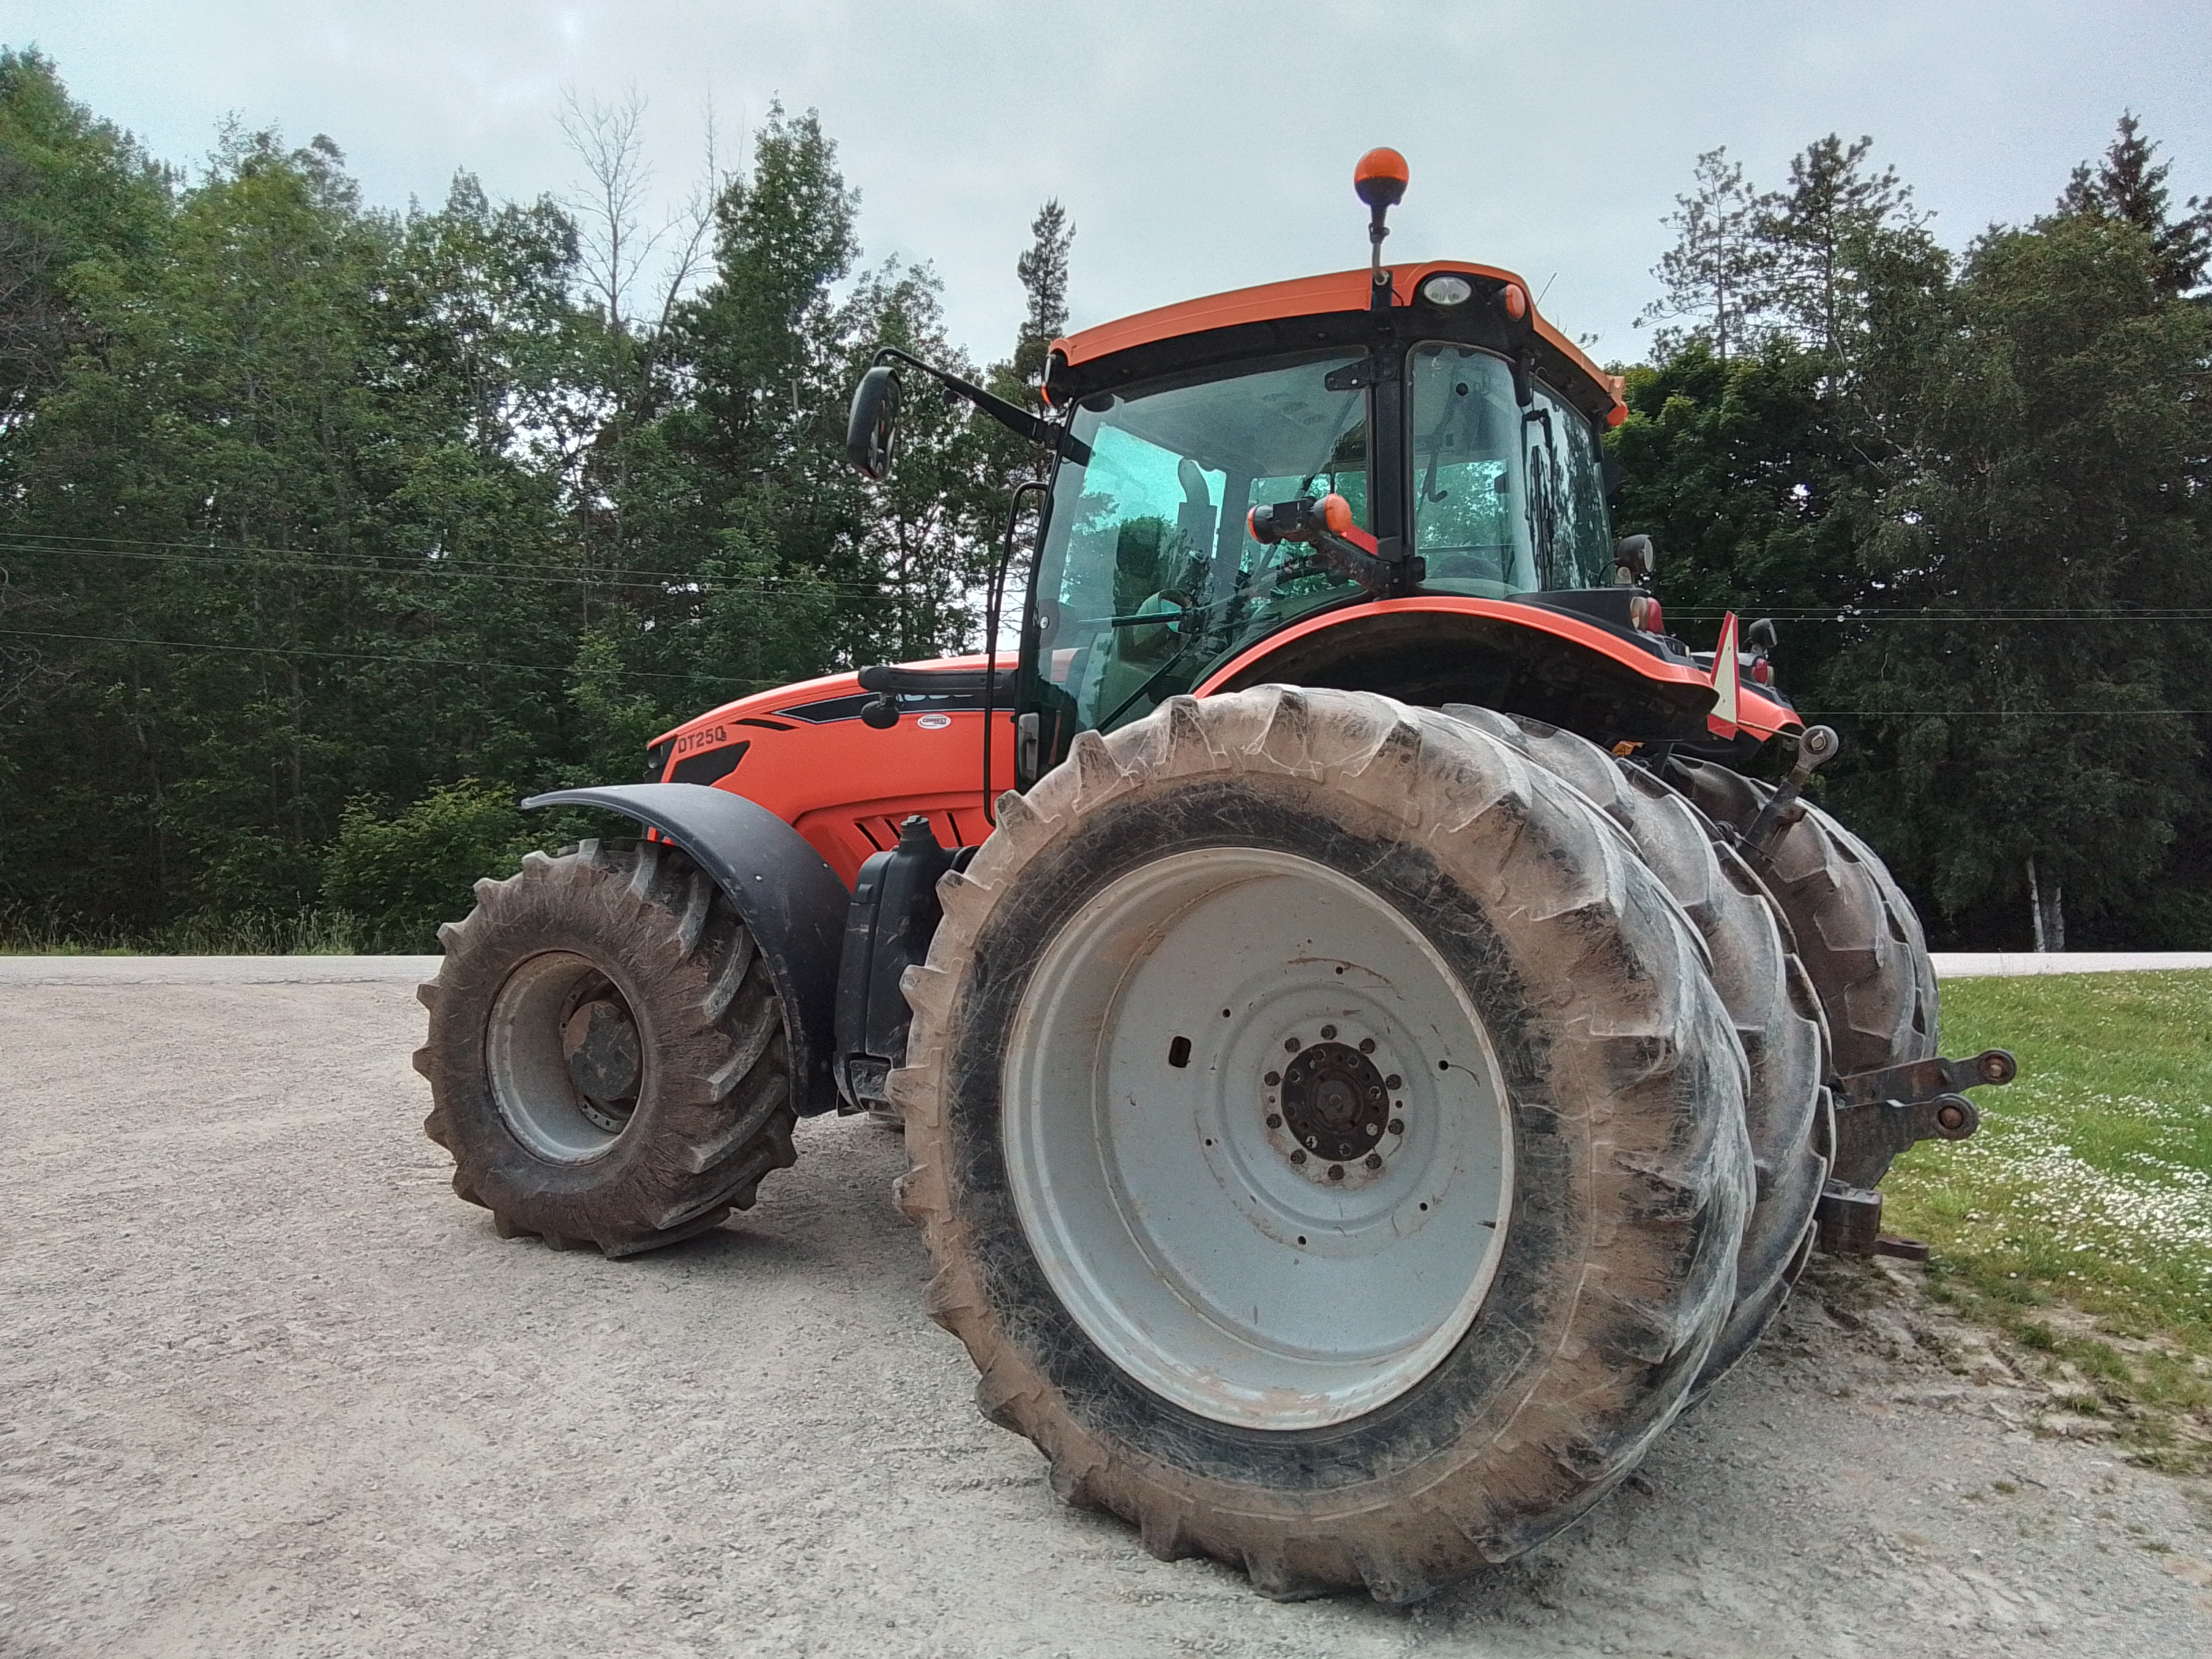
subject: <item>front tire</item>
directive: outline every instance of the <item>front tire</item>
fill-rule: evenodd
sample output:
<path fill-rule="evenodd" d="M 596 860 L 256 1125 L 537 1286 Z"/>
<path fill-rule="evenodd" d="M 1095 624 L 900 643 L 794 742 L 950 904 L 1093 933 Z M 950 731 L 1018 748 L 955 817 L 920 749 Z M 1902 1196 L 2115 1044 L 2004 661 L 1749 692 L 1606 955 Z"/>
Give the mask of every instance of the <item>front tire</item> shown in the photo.
<path fill-rule="evenodd" d="M 631 1255 L 696 1235 L 754 1202 L 762 1177 L 793 1162 L 790 1068 L 781 1006 L 755 941 L 714 880 L 677 848 L 656 842 L 587 842 L 561 857 L 529 854 L 515 877 L 477 883 L 476 910 L 439 933 L 446 954 L 438 976 L 417 993 L 430 1012 L 428 1042 L 413 1058 L 434 1094 L 425 1133 L 455 1156 L 455 1192 L 491 1210 L 501 1236 L 538 1235 L 556 1249 L 589 1243 L 611 1257 Z"/>
<path fill-rule="evenodd" d="M 1513 1558 L 1565 1526 L 1626 1474 L 1681 1406 L 1729 1311 L 1750 1188 L 1742 1054 L 1686 924 L 1620 833 L 1580 796 L 1480 731 L 1370 695 L 1272 687 L 1197 702 L 1183 697 L 1108 738 L 1090 733 L 1030 795 L 1001 799 L 999 829 L 965 873 L 945 879 L 945 921 L 907 988 L 915 1012 L 908 1065 L 893 1076 L 913 1166 L 900 1189 L 936 1261 L 928 1307 L 969 1349 L 984 1413 L 1040 1445 L 1061 1497 L 1121 1514 L 1163 1559 L 1201 1553 L 1243 1566 L 1263 1593 L 1296 1596 L 1363 1584 L 1381 1601 L 1410 1602 L 1474 1567 Z"/>

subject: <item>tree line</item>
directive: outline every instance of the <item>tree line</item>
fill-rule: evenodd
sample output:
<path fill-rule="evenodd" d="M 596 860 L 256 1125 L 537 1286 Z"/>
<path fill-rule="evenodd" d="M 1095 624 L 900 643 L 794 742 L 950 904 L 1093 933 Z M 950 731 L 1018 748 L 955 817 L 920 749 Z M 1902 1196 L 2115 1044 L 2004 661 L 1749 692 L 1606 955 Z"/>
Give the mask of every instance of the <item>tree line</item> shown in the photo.
<path fill-rule="evenodd" d="M 2205 291 L 2212 206 L 2174 197 L 2167 163 L 2130 113 L 2103 155 L 2064 180 L 2050 210 L 2026 226 L 1993 226 L 1954 255 L 1939 244 L 1894 170 L 1874 167 L 1870 140 L 1820 139 L 1793 159 L 1784 186 L 1761 191 L 1718 149 L 1702 157 L 1668 221 L 1677 241 L 1658 265 L 1652 362 L 1627 370 L 1631 416 L 1613 440 L 1626 477 L 1615 507 L 1620 528 L 1655 534 L 1669 622 L 1708 642 L 1723 610 L 1776 618 L 1779 680 L 1847 738 L 1828 795 L 1899 870 L 1942 943 L 1990 948 L 2212 948 L 2212 299 Z"/>
<path fill-rule="evenodd" d="M 842 462 L 844 405 L 870 351 L 890 342 L 1025 396 L 1064 322 L 1073 226 L 1049 202 L 1008 263 L 1027 307 L 1004 359 L 978 367 L 947 337 L 927 266 L 861 264 L 858 201 L 816 116 L 774 107 L 732 165 L 708 145 L 686 207 L 653 220 L 636 102 L 565 106 L 578 185 L 562 199 L 495 202 L 465 173 L 436 208 L 365 204 L 336 147 L 234 126 L 188 175 L 74 100 L 46 58 L 0 50 L 0 939 L 222 948 L 244 941 L 421 950 L 479 876 L 576 827 L 525 817 L 520 794 L 633 775 L 650 736 L 720 701 L 832 669 L 972 647 L 1009 485 L 1034 465 L 1017 441 L 930 398 L 909 405 L 895 477 L 870 484 Z M 2205 770 L 2209 313 L 2202 292 L 2212 216 L 2168 191 L 2166 167 L 2130 118 L 2108 154 L 2067 181 L 2050 215 L 1948 253 L 1867 143 L 1815 143 L 1763 194 L 1720 151 L 1699 159 L 1661 267 L 1650 362 L 1631 368 L 1616 528 L 1658 539 L 1661 594 L 1676 630 L 1708 642 L 1723 610 L 1776 617 L 1783 682 L 1850 739 L 1828 793 L 1897 866 L 1946 943 L 2212 945 L 2212 793 Z"/>

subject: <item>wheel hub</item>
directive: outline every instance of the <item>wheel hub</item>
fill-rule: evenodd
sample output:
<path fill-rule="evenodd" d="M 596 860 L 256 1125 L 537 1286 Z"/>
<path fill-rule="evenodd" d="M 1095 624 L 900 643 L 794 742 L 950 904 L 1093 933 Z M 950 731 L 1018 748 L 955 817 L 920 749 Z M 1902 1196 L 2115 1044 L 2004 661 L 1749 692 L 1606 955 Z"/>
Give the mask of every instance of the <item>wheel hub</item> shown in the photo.
<path fill-rule="evenodd" d="M 638 1030 L 627 1009 L 613 1000 L 598 999 L 581 1004 L 563 1024 L 562 1042 L 569 1076 L 582 1099 L 585 1115 L 601 1127 L 617 1133 L 634 1109 L 642 1067 Z"/>
<path fill-rule="evenodd" d="M 1379 1148 L 1390 1118 L 1390 1103 L 1382 1075 L 1366 1054 L 1342 1042 L 1323 1041 L 1301 1049 L 1283 1070 L 1281 1089 L 1284 1124 L 1303 1148 L 1317 1158 L 1335 1162 L 1362 1158 Z"/>
<path fill-rule="evenodd" d="M 485 1036 L 484 1062 L 494 1104 L 519 1141 L 534 1155 L 550 1163 L 577 1164 L 603 1156 L 629 1128 L 648 1079 L 647 1046 L 624 994 L 594 962 L 573 952 L 553 951 L 529 957 L 514 969 L 493 1000 Z"/>

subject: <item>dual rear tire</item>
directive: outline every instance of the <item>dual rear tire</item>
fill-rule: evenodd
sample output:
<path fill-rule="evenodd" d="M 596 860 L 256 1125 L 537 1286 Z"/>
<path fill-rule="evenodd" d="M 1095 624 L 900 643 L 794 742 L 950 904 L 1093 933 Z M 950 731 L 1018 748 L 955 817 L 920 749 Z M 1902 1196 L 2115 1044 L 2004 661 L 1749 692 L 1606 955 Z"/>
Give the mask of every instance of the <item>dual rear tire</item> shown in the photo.
<path fill-rule="evenodd" d="M 900 1190 L 936 1259 L 928 1308 L 969 1347 L 985 1413 L 1037 1443 L 1062 1497 L 1121 1514 L 1161 1557 L 1202 1553 L 1242 1565 L 1263 1592 L 1286 1596 L 1357 1586 L 1399 1603 L 1551 1536 L 1621 1480 L 1687 1400 L 1735 1310 L 1738 1257 L 1755 1195 L 1743 1049 L 1691 923 L 1614 821 L 1505 739 L 1464 721 L 1363 694 L 1268 688 L 1198 702 L 1179 698 L 1133 728 L 1079 738 L 1070 760 L 1024 797 L 1002 799 L 999 833 L 941 890 L 946 914 L 926 965 L 909 973 L 910 1062 L 893 1077 L 913 1165 Z"/>

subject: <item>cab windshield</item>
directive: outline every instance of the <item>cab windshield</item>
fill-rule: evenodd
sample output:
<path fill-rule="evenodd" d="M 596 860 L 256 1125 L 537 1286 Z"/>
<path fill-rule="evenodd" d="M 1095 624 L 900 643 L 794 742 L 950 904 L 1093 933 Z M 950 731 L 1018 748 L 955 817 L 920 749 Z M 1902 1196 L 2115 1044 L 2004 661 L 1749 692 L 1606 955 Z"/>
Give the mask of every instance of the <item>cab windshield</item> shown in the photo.
<path fill-rule="evenodd" d="M 1076 410 L 1073 433 L 1092 448 L 1087 467 L 1063 461 L 1056 476 L 1049 530 L 1038 576 L 1039 678 L 1074 702 L 1075 728 L 1114 729 L 1194 685 L 1210 665 L 1243 644 L 1275 632 L 1297 616 L 1360 591 L 1356 585 L 1318 567 L 1298 544 L 1262 545 L 1249 538 L 1246 517 L 1254 505 L 1335 493 L 1346 498 L 1361 527 L 1368 526 L 1366 393 L 1328 389 L 1328 374 L 1360 361 L 1358 353 L 1341 353 L 1089 399 Z"/>
<path fill-rule="evenodd" d="M 1246 516 L 1254 506 L 1335 493 L 1346 498 L 1360 528 L 1370 530 L 1369 392 L 1329 388 L 1330 375 L 1362 362 L 1364 353 L 1340 350 L 1160 382 L 1085 400 L 1075 412 L 1073 434 L 1091 448 L 1089 464 L 1060 463 L 1037 579 L 1035 674 L 1062 731 L 1116 728 L 1197 684 L 1216 663 L 1307 614 L 1362 592 L 1296 544 L 1261 544 L 1249 537 Z M 1427 562 L 1423 591 L 1494 598 L 1601 584 L 1612 564 L 1595 443 L 1589 421 L 1538 383 L 1529 408 L 1517 403 L 1510 367 L 1493 353 L 1455 343 L 1420 343 L 1407 354 L 1408 453 L 1415 550 Z"/>

